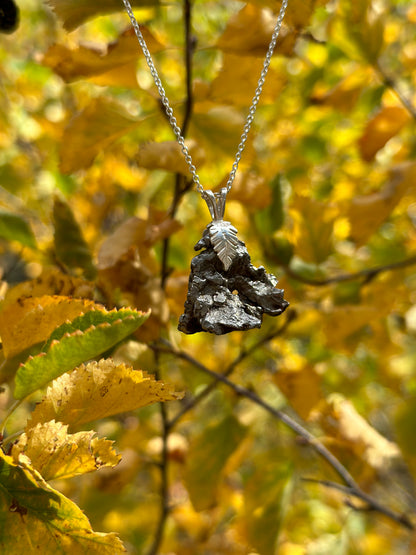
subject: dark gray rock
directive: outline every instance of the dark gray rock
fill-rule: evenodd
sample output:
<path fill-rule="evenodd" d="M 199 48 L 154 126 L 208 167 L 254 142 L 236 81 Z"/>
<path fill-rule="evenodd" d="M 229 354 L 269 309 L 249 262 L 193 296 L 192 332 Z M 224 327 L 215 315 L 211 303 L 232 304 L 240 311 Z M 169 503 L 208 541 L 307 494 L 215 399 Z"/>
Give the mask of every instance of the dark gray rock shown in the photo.
<path fill-rule="evenodd" d="M 239 240 L 236 249 L 236 254 L 229 268 L 225 271 L 224 266 L 211 245 L 208 226 L 205 230 L 202 238 L 195 246 L 195 250 L 206 249 L 192 259 L 187 298 L 184 307 L 184 314 L 180 317 L 178 329 L 187 334 L 191 334 L 204 331 L 220 335 L 234 331 L 261 328 L 263 313 L 278 317 L 290 304 L 283 298 L 284 291 L 275 287 L 279 281 L 271 274 L 267 274 L 263 267 L 256 268 L 251 264 L 251 260 L 244 243 Z"/>

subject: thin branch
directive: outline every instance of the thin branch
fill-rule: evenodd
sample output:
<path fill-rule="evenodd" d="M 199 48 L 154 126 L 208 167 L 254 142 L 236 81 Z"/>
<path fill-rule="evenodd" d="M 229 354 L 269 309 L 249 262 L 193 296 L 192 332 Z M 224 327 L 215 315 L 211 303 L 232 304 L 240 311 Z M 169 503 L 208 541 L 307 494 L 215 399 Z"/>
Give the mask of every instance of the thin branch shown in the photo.
<path fill-rule="evenodd" d="M 346 274 L 342 274 L 322 279 L 312 279 L 304 277 L 290 269 L 290 267 L 285 267 L 285 270 L 288 276 L 303 283 L 314 286 L 324 286 L 330 284 L 363 279 L 366 284 L 381 273 L 400 269 L 411 266 L 416 264 L 416 254 L 410 257 L 401 261 L 365 269 L 354 273 Z"/>
<path fill-rule="evenodd" d="M 181 128 L 183 137 L 186 137 L 193 109 L 192 76 L 192 59 L 195 48 L 195 40 L 192 34 L 192 5 L 191 0 L 184 0 L 184 20 L 185 42 L 185 71 L 186 89 L 185 112 Z M 173 198 L 168 212 L 170 217 L 174 218 L 180 202 L 183 196 L 193 185 L 193 181 L 178 173 L 175 177 L 175 181 Z M 169 237 L 163 241 L 162 254 L 161 285 L 163 289 L 170 272 L 168 264 L 170 241 Z"/>
<path fill-rule="evenodd" d="M 247 350 L 243 348 L 237 356 L 228 366 L 222 374 L 222 376 L 228 377 L 236 368 L 241 362 L 247 358 L 263 345 L 284 334 L 290 324 L 297 316 L 295 310 L 288 310 L 286 320 L 283 325 L 264 336 Z M 192 398 L 187 400 L 182 407 L 182 409 L 170 420 L 169 425 L 173 428 L 185 414 L 191 410 L 212 392 L 220 381 L 218 379 L 214 379 L 211 383 L 202 390 L 199 394 Z"/>
<path fill-rule="evenodd" d="M 146 555 L 155 555 L 158 553 L 161 542 L 162 542 L 167 519 L 170 510 L 169 499 L 169 492 L 168 469 L 169 462 L 168 455 L 168 439 L 170 430 L 165 403 L 159 403 L 160 412 L 162 424 L 162 450 L 160 463 L 159 465 L 161 482 L 160 485 L 160 513 L 159 518 L 154 536 L 153 541 Z M 159 366 L 159 354 L 155 352 L 156 364 L 157 369 Z M 157 370 L 155 374 L 156 379 L 159 379 L 159 371 Z"/>
<path fill-rule="evenodd" d="M 397 97 L 412 117 L 416 120 L 416 107 L 412 103 L 401 91 L 392 76 L 389 76 L 381 66 L 378 62 L 374 67 L 376 71 L 381 79 L 384 85 L 389 88 Z"/>
<path fill-rule="evenodd" d="M 350 488 L 334 482 L 326 480 L 322 480 L 311 478 L 302 478 L 302 481 L 311 483 L 315 483 L 328 488 L 337 490 L 349 496 L 353 496 L 360 499 L 367 504 L 363 507 L 358 507 L 349 500 L 346 500 L 346 504 L 356 511 L 376 511 L 383 514 L 389 518 L 398 522 L 411 531 L 415 528 L 409 519 L 405 514 L 400 514 L 384 506 L 361 490 L 357 491 Z"/>
<path fill-rule="evenodd" d="M 216 372 L 208 368 L 190 355 L 183 351 L 176 349 L 166 341 L 163 341 L 164 346 L 158 347 L 158 351 L 173 355 L 188 362 L 200 370 L 209 375 L 216 380 L 223 383 L 233 390 L 237 394 L 250 400 L 257 405 L 262 407 L 274 417 L 280 421 L 305 440 L 305 442 L 315 450 L 333 469 L 340 477 L 347 486 L 348 494 L 358 498 L 366 502 L 368 506 L 368 510 L 376 511 L 381 513 L 405 527 L 409 529 L 413 529 L 413 525 L 406 517 L 391 510 L 380 503 L 362 490 L 348 471 L 336 457 L 308 431 L 300 424 L 285 413 L 271 406 L 254 392 L 242 386 L 236 384 L 223 375 Z"/>

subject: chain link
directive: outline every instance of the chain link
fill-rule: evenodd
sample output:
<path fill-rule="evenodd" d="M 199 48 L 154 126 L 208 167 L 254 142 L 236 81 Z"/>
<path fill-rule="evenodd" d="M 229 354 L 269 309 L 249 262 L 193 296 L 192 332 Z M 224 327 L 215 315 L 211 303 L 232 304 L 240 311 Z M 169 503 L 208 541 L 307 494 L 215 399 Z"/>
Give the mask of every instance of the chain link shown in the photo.
<path fill-rule="evenodd" d="M 135 17 L 129 0 L 122 0 L 142 50 L 151 74 L 153 78 L 169 121 L 185 159 L 194 182 L 199 193 L 202 194 L 205 190 L 201 183 L 191 156 L 185 142 L 182 132 L 174 115 L 160 78 L 140 28 L 140 26 Z M 248 114 L 243 130 L 229 177 L 226 186 L 227 192 L 229 192 L 234 181 L 238 168 L 254 118 L 270 64 L 280 31 L 288 3 L 288 0 L 282 0 L 282 4 L 277 19 L 257 86 Z"/>

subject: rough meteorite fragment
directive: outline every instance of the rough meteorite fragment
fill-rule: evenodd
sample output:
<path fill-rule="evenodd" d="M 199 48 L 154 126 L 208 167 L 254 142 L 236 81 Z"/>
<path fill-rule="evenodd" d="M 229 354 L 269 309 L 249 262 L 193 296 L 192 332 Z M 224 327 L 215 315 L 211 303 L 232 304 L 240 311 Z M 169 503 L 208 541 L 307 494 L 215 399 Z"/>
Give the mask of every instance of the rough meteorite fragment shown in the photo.
<path fill-rule="evenodd" d="M 235 331 L 239 331 L 262 327 L 262 318 L 264 313 L 274 316 L 281 314 L 290 305 L 283 297 L 284 291 L 275 287 L 279 281 L 272 274 L 268 274 L 263 267 L 256 268 L 251 264 L 251 260 L 244 243 L 237 238 L 236 254 L 230 266 L 226 269 L 213 248 L 210 238 L 210 223 L 204 231 L 203 237 L 195 246 L 195 250 L 206 249 L 192 259 L 187 298 L 184 307 L 184 314 L 180 317 L 178 329 L 187 334 L 204 331 L 220 335 Z"/>

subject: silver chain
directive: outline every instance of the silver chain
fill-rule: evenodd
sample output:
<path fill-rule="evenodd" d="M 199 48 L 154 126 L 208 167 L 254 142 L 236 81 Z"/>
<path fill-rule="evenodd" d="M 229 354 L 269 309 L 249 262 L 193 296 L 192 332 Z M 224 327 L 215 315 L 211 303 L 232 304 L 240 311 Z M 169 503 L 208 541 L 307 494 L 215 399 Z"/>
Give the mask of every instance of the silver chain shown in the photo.
<path fill-rule="evenodd" d="M 157 88 L 171 126 L 184 156 L 193 180 L 199 193 L 202 194 L 205 190 L 201 183 L 191 156 L 185 142 L 182 132 L 174 115 L 165 91 L 140 28 L 140 26 L 135 17 L 129 0 L 122 0 L 132 25 Z M 243 130 L 229 177 L 226 186 L 227 192 L 231 189 L 246 143 L 248 136 L 256 111 L 276 44 L 289 0 L 282 0 L 282 4 L 277 19 L 260 76 Z"/>

